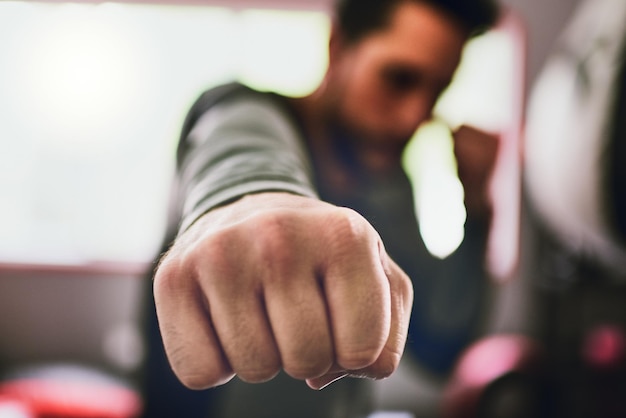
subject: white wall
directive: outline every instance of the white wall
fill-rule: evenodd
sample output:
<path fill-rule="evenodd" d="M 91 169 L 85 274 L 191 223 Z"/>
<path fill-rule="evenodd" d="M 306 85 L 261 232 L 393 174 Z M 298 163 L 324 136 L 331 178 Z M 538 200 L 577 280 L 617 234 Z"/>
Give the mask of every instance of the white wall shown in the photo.
<path fill-rule="evenodd" d="M 557 37 L 570 16 L 581 0 L 500 0 L 503 5 L 510 7 L 521 15 L 527 26 L 529 47 L 528 52 L 528 70 L 530 85 L 537 74 Z"/>
<path fill-rule="evenodd" d="M 538 301 L 533 292 L 532 277 L 535 273 L 535 241 L 536 237 L 534 226 L 524 207 L 522 211 L 521 230 L 521 245 L 519 267 L 514 277 L 507 283 L 496 288 L 496 294 L 491 316 L 487 326 L 492 332 L 533 332 L 542 319 L 538 315 L 539 310 L 537 305 Z M 532 89 L 534 81 L 541 70 L 544 62 L 550 53 L 561 32 L 576 8 L 583 0 L 500 0 L 504 6 L 513 9 L 525 23 L 527 34 L 527 69 L 526 91 L 528 95 Z"/>

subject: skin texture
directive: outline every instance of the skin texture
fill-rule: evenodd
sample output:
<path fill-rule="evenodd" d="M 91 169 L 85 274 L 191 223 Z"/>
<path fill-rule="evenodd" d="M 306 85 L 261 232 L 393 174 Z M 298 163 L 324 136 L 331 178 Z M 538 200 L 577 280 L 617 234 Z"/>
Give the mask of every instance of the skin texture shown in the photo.
<path fill-rule="evenodd" d="M 409 279 L 386 254 L 379 236 L 365 220 L 355 212 L 311 199 L 280 193 L 265 193 L 244 197 L 234 205 L 212 211 L 192 226 L 160 265 L 154 288 L 160 325 L 171 364 L 179 379 L 190 388 L 200 389 L 225 383 L 236 374 L 246 382 L 261 382 L 271 379 L 282 368 L 293 377 L 307 380 L 311 387 L 319 389 L 331 381 L 348 374 L 380 378 L 389 376 L 397 366 L 403 350 L 412 302 L 412 290 Z"/>
<path fill-rule="evenodd" d="M 356 212 L 313 199 L 282 193 L 260 193 L 247 196 L 203 215 L 178 239 L 159 265 L 154 282 L 154 293 L 161 332 L 171 366 L 182 383 L 195 390 L 222 385 L 237 375 L 248 383 L 271 380 L 281 369 L 317 390 L 344 376 L 387 378 L 397 367 L 404 349 L 413 297 L 411 281 L 386 253 L 382 241 L 371 225 Z M 457 65 L 466 36 L 448 16 L 422 3 L 402 3 L 392 16 L 389 26 L 354 43 L 344 44 L 339 31 L 332 30 L 328 73 L 319 88 L 310 96 L 293 100 L 313 138 L 312 152 L 327 159 L 329 172 L 347 176 L 339 161 L 333 160 L 326 127 L 337 122 L 361 138 L 355 146 L 358 159 L 370 173 L 382 173 L 400 163 L 400 153 L 419 124 L 428 119 L 437 96 L 448 85 Z"/>

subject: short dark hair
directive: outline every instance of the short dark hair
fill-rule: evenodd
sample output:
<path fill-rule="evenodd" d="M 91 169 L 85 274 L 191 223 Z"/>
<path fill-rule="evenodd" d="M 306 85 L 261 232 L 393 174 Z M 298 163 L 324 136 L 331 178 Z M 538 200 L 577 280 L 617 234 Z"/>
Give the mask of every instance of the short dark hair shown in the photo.
<path fill-rule="evenodd" d="M 419 2 L 431 5 L 448 14 L 460 24 L 470 37 L 482 33 L 495 23 L 499 14 L 499 9 L 494 0 L 335 0 L 335 18 L 344 37 L 347 42 L 356 42 L 368 34 L 376 30 L 383 29 L 389 22 L 390 17 L 395 7 L 405 2 Z"/>

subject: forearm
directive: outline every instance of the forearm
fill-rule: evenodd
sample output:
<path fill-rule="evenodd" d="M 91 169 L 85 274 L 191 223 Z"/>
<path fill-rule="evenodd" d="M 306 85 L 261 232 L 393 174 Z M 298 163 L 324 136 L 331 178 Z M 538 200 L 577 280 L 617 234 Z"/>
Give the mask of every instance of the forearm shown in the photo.
<path fill-rule="evenodd" d="M 187 151 L 181 157 L 178 173 L 182 216 L 181 231 L 187 229 L 199 216 L 216 207 L 221 206 L 248 194 L 266 191 L 281 191 L 311 197 L 316 196 L 307 152 L 298 132 L 286 117 L 266 98 L 251 101 L 227 103 L 211 110 L 199 119 L 187 138 Z"/>

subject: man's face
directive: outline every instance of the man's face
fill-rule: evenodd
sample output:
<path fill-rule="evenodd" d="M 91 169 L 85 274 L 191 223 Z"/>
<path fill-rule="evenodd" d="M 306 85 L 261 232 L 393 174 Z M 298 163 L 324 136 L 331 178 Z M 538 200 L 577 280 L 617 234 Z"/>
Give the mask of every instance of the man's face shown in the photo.
<path fill-rule="evenodd" d="M 461 52 L 467 37 L 463 30 L 449 16 L 427 4 L 412 2 L 403 2 L 392 12 L 389 27 L 372 33 L 355 43 L 341 46 L 331 51 L 330 72 L 330 86 L 334 91 L 336 100 L 333 112 L 338 122 L 358 137 L 358 152 L 365 163 L 373 168 L 381 168 L 397 162 L 402 150 L 420 124 L 431 117 L 433 107 L 439 95 L 448 85 L 460 60 Z"/>

